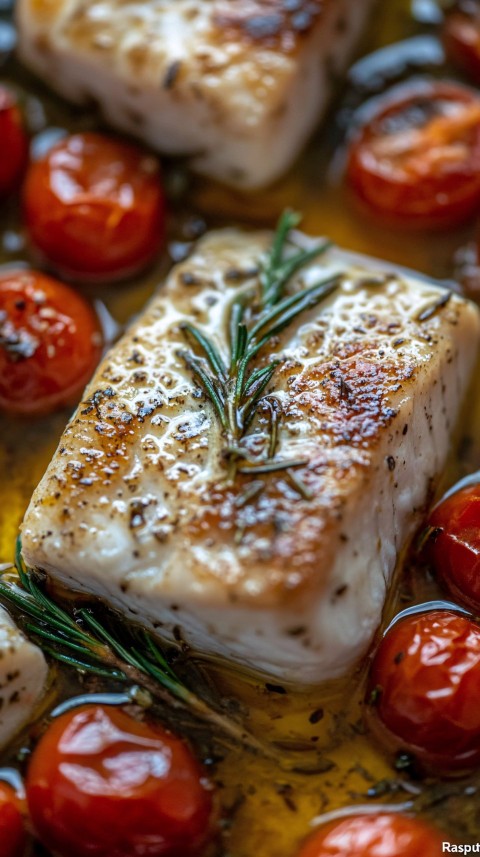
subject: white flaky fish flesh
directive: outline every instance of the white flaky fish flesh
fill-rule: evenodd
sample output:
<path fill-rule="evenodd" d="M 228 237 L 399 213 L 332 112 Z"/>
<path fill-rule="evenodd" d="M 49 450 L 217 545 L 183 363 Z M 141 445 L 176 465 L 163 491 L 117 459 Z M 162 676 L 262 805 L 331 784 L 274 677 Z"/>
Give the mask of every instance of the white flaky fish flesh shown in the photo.
<path fill-rule="evenodd" d="M 48 669 L 44 656 L 40 649 L 28 641 L 5 610 L 0 605 L 0 748 L 6 746 L 11 739 L 30 719 L 46 689 Z"/>
<path fill-rule="evenodd" d="M 444 466 L 451 437 L 477 355 L 480 333 L 479 309 L 434 282 L 374 260 L 330 249 L 295 275 L 288 288 L 293 293 L 320 280 L 338 277 L 338 287 L 324 300 L 304 313 L 260 350 L 251 367 L 280 360 L 249 432 L 250 455 L 260 457 L 271 437 L 272 409 L 277 417 L 275 460 L 300 461 L 295 468 L 229 477 L 225 433 L 218 413 L 186 360 L 185 350 L 194 347 L 185 334 L 186 321 L 211 338 L 226 361 L 229 345 L 227 316 L 233 300 L 258 288 L 258 267 L 272 239 L 271 234 L 221 230 L 205 236 L 187 260 L 176 266 L 149 306 L 102 362 L 64 434 L 56 454 L 33 497 L 23 525 L 23 548 L 26 561 L 69 587 L 97 596 L 166 638 L 183 637 L 197 652 L 222 657 L 289 682 L 308 684 L 341 675 L 364 654 L 380 621 L 397 557 L 417 527 Z M 297 233 L 294 240 L 303 245 L 310 240 Z"/>
<path fill-rule="evenodd" d="M 24 62 L 63 96 L 77 103 L 95 102 L 112 125 L 134 135 L 164 154 L 187 156 L 196 170 L 236 186 L 251 188 L 265 185 L 280 176 L 297 156 L 330 101 L 339 74 L 343 71 L 372 5 L 372 0 L 174 0 L 87 0 L 16 0 L 20 55 Z"/>

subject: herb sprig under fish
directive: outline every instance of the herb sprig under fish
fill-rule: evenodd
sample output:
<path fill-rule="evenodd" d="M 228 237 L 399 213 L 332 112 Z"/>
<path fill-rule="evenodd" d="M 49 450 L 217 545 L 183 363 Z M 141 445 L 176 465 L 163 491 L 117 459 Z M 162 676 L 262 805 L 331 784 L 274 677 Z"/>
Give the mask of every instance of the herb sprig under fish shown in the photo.
<path fill-rule="evenodd" d="M 120 625 L 116 628 L 107 627 L 90 607 L 62 607 L 51 598 L 42 583 L 41 575 L 25 566 L 21 553 L 21 541 L 19 537 L 16 544 L 15 563 L 16 576 L 6 572 L 0 576 L 0 603 L 6 603 L 18 611 L 18 621 L 25 633 L 54 659 L 81 672 L 131 684 L 139 684 L 151 693 L 153 697 L 176 707 L 180 704 L 237 741 L 246 739 L 241 726 L 210 707 L 183 684 L 152 635 L 143 628 Z"/>
<path fill-rule="evenodd" d="M 240 722 L 210 705 L 187 687 L 170 664 L 154 636 L 143 628 L 118 622 L 106 624 L 92 607 L 61 606 L 48 594 L 41 575 L 34 570 L 26 567 L 21 554 L 21 539 L 17 538 L 14 569 L 0 574 L 0 603 L 13 608 L 18 623 L 26 635 L 53 659 L 74 669 L 81 674 L 98 676 L 119 682 L 130 687 L 136 686 L 148 692 L 152 701 L 159 701 L 174 709 L 184 708 L 208 726 L 213 737 L 221 743 L 229 741 L 259 755 L 276 761 L 282 769 L 310 772 L 317 770 L 322 761 L 316 753 L 298 754 L 289 757 L 273 744 L 264 743 L 246 730 Z"/>

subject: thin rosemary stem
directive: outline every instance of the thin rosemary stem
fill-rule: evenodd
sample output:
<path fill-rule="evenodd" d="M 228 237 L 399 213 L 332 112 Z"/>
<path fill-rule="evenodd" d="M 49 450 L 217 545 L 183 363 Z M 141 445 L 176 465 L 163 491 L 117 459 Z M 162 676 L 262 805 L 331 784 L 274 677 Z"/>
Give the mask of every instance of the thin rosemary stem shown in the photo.
<path fill-rule="evenodd" d="M 259 277 L 259 292 L 251 288 L 235 297 L 230 306 L 227 325 L 229 338 L 229 359 L 225 361 L 217 344 L 202 330 L 190 323 L 181 325 L 187 338 L 199 352 L 182 352 L 181 356 L 211 402 L 218 417 L 226 442 L 224 457 L 227 467 L 227 481 L 233 483 L 237 473 L 272 472 L 290 467 L 298 467 L 307 463 L 278 458 L 274 460 L 278 443 L 278 413 L 271 421 L 271 435 L 264 453 L 248 466 L 238 466 L 242 456 L 235 453 L 246 439 L 255 416 L 265 399 L 265 394 L 282 360 L 277 359 L 251 369 L 252 364 L 266 346 L 306 311 L 315 307 L 338 287 L 341 278 L 337 275 L 330 275 L 309 287 L 298 290 L 288 296 L 285 292 L 292 277 L 331 246 L 329 241 L 295 252 L 286 252 L 290 231 L 298 225 L 301 218 L 296 212 L 286 211 L 280 217 L 270 250 L 262 260 Z"/>
<path fill-rule="evenodd" d="M 138 685 L 148 690 L 152 697 L 173 708 L 182 708 L 189 711 L 222 735 L 252 752 L 279 762 L 279 751 L 247 732 L 241 724 L 212 707 L 185 686 L 169 664 L 151 635 L 142 628 L 141 635 L 146 651 L 140 651 L 134 640 L 134 633 L 122 628 L 123 642 L 114 630 L 110 631 L 93 613 L 90 608 L 72 609 L 72 615 L 58 605 L 36 582 L 35 573 L 25 567 L 20 549 L 17 545 L 16 556 L 17 583 L 5 575 L 0 575 L 0 602 L 12 605 L 18 613 L 18 621 L 26 634 L 54 659 L 80 672 Z M 78 629 L 77 621 L 87 627 L 88 631 Z M 56 616 L 62 616 L 62 622 L 55 622 Z M 81 643 L 77 634 L 77 629 L 81 636 Z"/>

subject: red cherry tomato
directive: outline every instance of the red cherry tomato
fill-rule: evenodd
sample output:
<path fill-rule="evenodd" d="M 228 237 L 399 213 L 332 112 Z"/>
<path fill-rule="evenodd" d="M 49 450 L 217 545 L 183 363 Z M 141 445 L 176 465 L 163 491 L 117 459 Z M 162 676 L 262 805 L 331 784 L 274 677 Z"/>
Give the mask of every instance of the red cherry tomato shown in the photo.
<path fill-rule="evenodd" d="M 472 768 L 480 763 L 480 708 L 477 703 L 480 693 L 480 626 L 466 618 L 446 610 L 412 615 L 395 623 L 382 640 L 373 662 L 369 680 L 368 697 L 368 722 L 377 736 L 396 747 L 408 750 L 428 768 L 441 771 Z"/>
<path fill-rule="evenodd" d="M 20 807 L 20 802 L 12 788 L 6 783 L 0 782 L 0 839 L 1 853 L 2 857 L 22 857 L 26 844 L 26 838 L 21 810 Z"/>
<path fill-rule="evenodd" d="M 34 751 L 27 775 L 27 800 L 33 825 L 42 843 L 63 857 L 187 857 L 199 852 L 211 834 L 212 797 L 200 767 L 185 743 L 161 727 L 137 721 L 117 708 L 98 705 L 86 705 L 65 714 L 54 720 Z"/>
<path fill-rule="evenodd" d="M 359 198 L 373 212 L 392 223 L 415 229 L 452 226 L 474 215 L 480 208 L 480 96 L 464 86 L 442 82 L 418 83 L 400 88 L 384 100 L 376 113 L 360 131 L 350 148 L 347 171 L 349 183 Z"/>
<path fill-rule="evenodd" d="M 19 184 L 26 166 L 28 155 L 28 140 L 24 129 L 20 111 L 12 94 L 0 86 L 0 197 L 6 196 Z"/>
<path fill-rule="evenodd" d="M 475 9 L 472 3 L 462 9 L 462 3 L 446 16 L 443 34 L 445 48 L 450 59 L 476 83 L 480 83 L 480 9 Z"/>
<path fill-rule="evenodd" d="M 380 813 L 351 816 L 333 821 L 325 825 L 309 838 L 299 853 L 299 857 L 440 857 L 443 837 L 423 822 L 395 813 Z"/>
<path fill-rule="evenodd" d="M 434 531 L 428 543 L 428 554 L 439 577 L 454 598 L 476 611 L 480 611 L 480 483 L 462 488 L 449 496 L 434 509 L 428 522 Z"/>
<path fill-rule="evenodd" d="M 31 165 L 27 174 L 24 191 L 25 216 L 32 243 L 54 267 L 70 276 L 105 280 L 123 277 L 143 267 L 153 260 L 163 241 L 165 228 L 164 199 L 157 160 L 134 145 L 94 133 L 84 133 L 66 137 L 54 146 L 43 158 Z"/>
<path fill-rule="evenodd" d="M 38 272 L 23 270 L 0 275 L 0 408 L 15 414 L 43 414 L 74 401 L 90 378 L 101 354 L 101 336 L 96 316 L 86 301 L 71 288 Z"/>

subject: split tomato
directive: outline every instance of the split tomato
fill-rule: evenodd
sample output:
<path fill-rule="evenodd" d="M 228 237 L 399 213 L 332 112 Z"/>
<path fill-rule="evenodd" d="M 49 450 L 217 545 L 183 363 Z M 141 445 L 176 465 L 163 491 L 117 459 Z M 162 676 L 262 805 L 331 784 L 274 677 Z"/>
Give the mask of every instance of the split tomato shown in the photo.
<path fill-rule="evenodd" d="M 392 223 L 414 229 L 449 227 L 468 219 L 480 210 L 480 95 L 466 87 L 451 83 L 418 81 L 396 90 L 383 100 L 375 113 L 360 130 L 350 149 L 347 170 L 350 185 L 360 200 L 374 213 Z"/>

